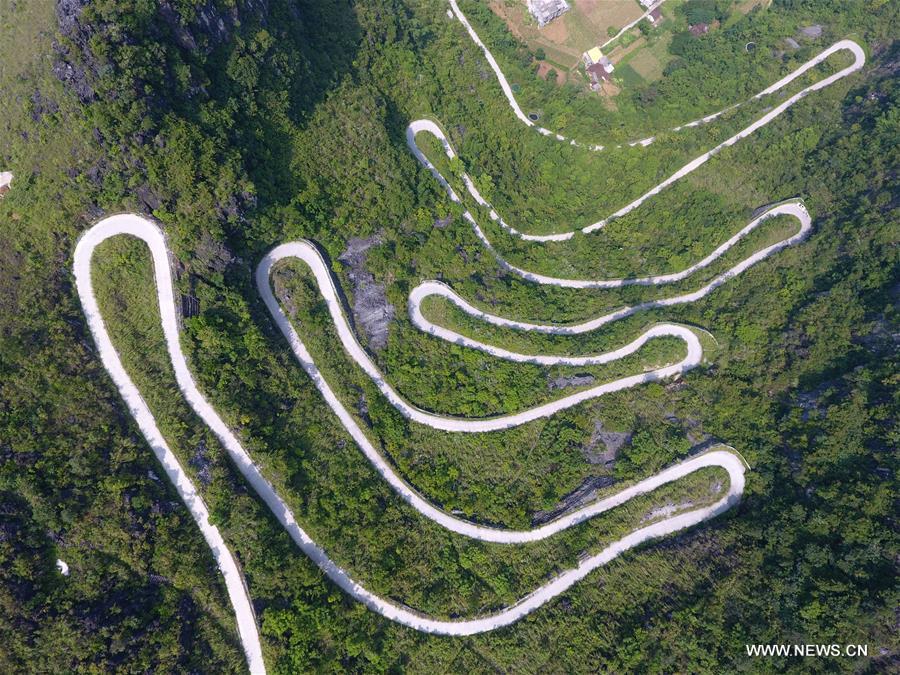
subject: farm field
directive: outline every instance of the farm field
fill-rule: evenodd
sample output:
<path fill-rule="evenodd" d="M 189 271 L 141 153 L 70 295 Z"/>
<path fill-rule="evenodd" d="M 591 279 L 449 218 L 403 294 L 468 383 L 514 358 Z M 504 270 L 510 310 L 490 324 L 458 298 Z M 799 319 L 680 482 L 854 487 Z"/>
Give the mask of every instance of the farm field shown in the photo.
<path fill-rule="evenodd" d="M 547 56 L 547 60 L 567 69 L 576 67 L 585 51 L 609 39 L 608 29 L 618 29 L 640 16 L 644 12 L 636 0 L 571 0 L 571 9 L 543 28 L 539 28 L 536 22 L 529 12 L 525 0 L 491 0 L 490 8 L 506 22 L 512 34 L 529 46 L 532 50 L 543 49 Z"/>
<path fill-rule="evenodd" d="M 649 43 L 645 42 L 619 60 L 614 53 L 610 57 L 614 64 L 621 70 L 623 66 L 627 66 L 638 75 L 642 83 L 650 83 L 661 78 L 666 64 L 674 58 L 668 51 L 668 47 L 672 39 L 672 34 L 667 32 Z"/>

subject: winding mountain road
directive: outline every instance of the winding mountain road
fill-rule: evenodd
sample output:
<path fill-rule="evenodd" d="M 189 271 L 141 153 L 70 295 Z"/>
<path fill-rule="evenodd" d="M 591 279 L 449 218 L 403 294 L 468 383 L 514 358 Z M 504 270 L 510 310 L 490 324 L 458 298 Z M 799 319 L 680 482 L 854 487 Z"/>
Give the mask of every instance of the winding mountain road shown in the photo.
<path fill-rule="evenodd" d="M 797 218 L 801 225 L 797 234 L 753 254 L 693 292 L 627 307 L 577 325 L 563 326 L 520 322 L 485 313 L 459 297 L 450 287 L 435 281 L 423 282 L 410 294 L 409 309 L 412 323 L 429 334 L 509 360 L 550 365 L 583 365 L 608 363 L 634 353 L 655 337 L 676 337 L 685 343 L 688 352 L 680 362 L 610 382 L 510 415 L 478 419 L 443 416 L 414 407 L 393 389 L 353 334 L 328 265 L 312 242 L 298 241 L 277 246 L 258 264 L 255 279 L 260 295 L 296 357 L 338 419 L 382 478 L 416 511 L 454 533 L 487 542 L 513 545 L 545 539 L 660 487 L 706 467 L 720 467 L 730 474 L 727 492 L 714 504 L 665 517 L 622 537 L 499 612 L 470 619 L 446 619 L 430 617 L 377 595 L 357 582 L 302 530 L 292 511 L 196 385 L 181 347 L 169 250 L 162 230 L 149 219 L 133 214 L 120 214 L 100 221 L 81 236 L 74 252 L 74 273 L 77 291 L 102 361 L 140 429 L 202 532 L 222 573 L 237 618 L 238 632 L 252 673 L 265 671 L 254 608 L 241 571 L 217 528 L 209 522 L 209 512 L 195 486 L 162 435 L 150 409 L 126 371 L 108 333 L 93 288 L 91 263 L 96 247 L 113 236 L 133 236 L 146 243 L 152 254 L 156 294 L 166 346 L 179 388 L 192 410 L 211 428 L 238 469 L 303 552 L 342 590 L 380 615 L 420 631 L 444 635 L 470 635 L 508 626 L 559 595 L 597 568 L 640 544 L 703 523 L 737 505 L 745 488 L 744 465 L 736 453 L 723 448 L 687 459 L 616 493 L 531 530 L 512 530 L 483 526 L 457 517 L 433 505 L 404 481 L 377 450 L 322 375 L 272 290 L 270 279 L 275 264 L 287 259 L 298 259 L 311 269 L 346 352 L 369 376 L 392 405 L 413 422 L 449 432 L 482 433 L 528 423 L 603 394 L 683 373 L 701 363 L 703 352 L 696 334 L 686 327 L 668 323 L 656 324 L 626 346 L 603 354 L 576 357 L 521 354 L 480 342 L 428 322 L 421 311 L 421 301 L 434 294 L 445 298 L 470 315 L 494 325 L 520 330 L 557 334 L 580 334 L 641 310 L 696 301 L 767 256 L 803 240 L 811 230 L 810 216 L 797 199 L 770 209 L 698 263 L 677 273 L 633 279 L 567 280 L 537 275 L 503 264 L 532 282 L 578 288 L 665 284 L 681 280 L 715 261 L 768 217 L 781 214 Z M 857 44 L 843 40 L 761 94 L 772 93 L 838 49 L 848 49 L 857 56 L 854 65 L 800 92 L 722 144 L 692 162 L 611 217 L 627 213 L 676 180 L 696 169 L 722 148 L 743 138 L 784 112 L 803 96 L 859 69 L 865 58 Z M 435 175 L 455 202 L 460 199 L 415 144 L 416 134 L 425 131 L 439 137 L 449 157 L 455 154 L 437 124 L 421 119 L 408 126 L 407 139 L 413 154 Z M 503 74 L 453 0 L 450 7 L 484 51 L 517 117 L 530 126 L 535 126 L 519 109 Z M 573 232 L 542 236 L 525 235 L 510 227 L 491 208 L 491 216 L 513 234 L 537 241 L 570 238 Z M 479 204 L 490 209 L 466 175 L 466 187 Z M 467 210 L 464 214 L 488 248 L 494 249 Z M 602 226 L 609 218 L 582 229 L 587 232 Z"/>
<path fill-rule="evenodd" d="M 469 620 L 451 620 L 428 617 L 375 594 L 358 583 L 307 535 L 283 500 L 196 385 L 180 345 L 177 313 L 168 248 L 163 233 L 155 223 L 136 214 L 123 214 L 104 219 L 85 232 L 75 248 L 74 262 L 76 286 L 88 324 L 104 364 L 138 425 L 203 534 L 224 577 L 251 672 L 265 671 L 251 599 L 234 559 L 216 527 L 209 522 L 209 512 L 192 481 L 163 438 L 154 417 L 124 367 L 108 333 L 93 288 L 91 263 L 96 247 L 113 236 L 130 235 L 146 243 L 152 255 L 158 303 L 166 345 L 180 391 L 196 414 L 212 429 L 238 469 L 297 544 L 330 579 L 351 596 L 387 618 L 421 631 L 445 635 L 470 635 L 507 626 L 556 597 L 591 572 L 626 551 L 645 542 L 701 523 L 735 506 L 744 490 L 744 465 L 737 455 L 723 448 L 693 457 L 605 498 L 534 529 L 518 531 L 482 526 L 456 517 L 432 505 L 401 479 L 374 447 L 327 384 L 279 306 L 269 284 L 269 274 L 275 261 L 307 251 L 300 259 L 325 266 L 313 245 L 279 247 L 263 259 L 257 270 L 256 279 L 265 302 L 293 350 L 333 411 L 382 477 L 406 501 L 421 514 L 455 533 L 484 541 L 505 544 L 518 544 L 542 540 L 657 488 L 706 467 L 719 466 L 729 473 L 729 486 L 724 496 L 713 504 L 668 517 L 634 531 L 563 572 L 510 607 L 493 614 Z M 442 420 L 451 423 L 450 430 L 481 431 L 521 424 L 546 414 L 540 407 L 507 418 L 502 425 L 479 428 L 465 427 L 466 420 L 431 416 L 426 423 Z"/>
<path fill-rule="evenodd" d="M 150 410 L 122 363 L 103 321 L 93 288 L 91 273 L 91 262 L 95 248 L 108 238 L 123 234 L 137 237 L 147 242 L 152 255 L 161 319 L 171 359 L 181 389 L 192 408 L 211 408 L 193 384 L 177 335 L 177 314 L 169 265 L 169 253 L 161 231 L 149 221 L 137 215 L 125 214 L 105 219 L 85 232 L 76 245 L 73 268 L 78 295 L 102 362 L 124 400 L 129 411 L 200 530 L 211 550 L 225 581 L 227 591 L 236 615 L 238 632 L 251 672 L 264 672 L 264 664 L 252 602 L 246 589 L 242 574 L 218 529 L 210 523 L 208 509 L 195 486 L 162 435 Z M 215 416 L 221 427 L 226 426 Z"/>
<path fill-rule="evenodd" d="M 612 214 L 592 224 L 580 228 L 581 233 L 589 233 L 603 228 L 610 220 L 626 215 L 663 190 L 698 169 L 723 149 L 732 145 L 768 124 L 810 93 L 820 90 L 859 70 L 865 63 L 865 53 L 859 45 L 849 40 L 842 40 L 828 48 L 786 77 L 759 93 L 756 98 L 775 92 L 837 51 L 849 51 L 854 57 L 854 63 L 793 95 L 749 125 L 708 151 L 687 163 L 664 180 Z M 461 203 L 459 196 L 417 145 L 416 136 L 424 131 L 438 138 L 449 160 L 458 156 L 440 126 L 431 120 L 422 119 L 414 121 L 408 126 L 406 134 L 407 144 L 414 155 L 438 180 L 447 192 L 452 201 Z M 481 195 L 468 173 L 463 172 L 462 179 L 469 194 L 480 206 L 488 210 L 491 218 L 510 234 L 521 239 L 534 242 L 565 241 L 571 239 L 577 230 L 545 235 L 528 234 L 508 224 Z M 475 226 L 478 236 L 486 245 L 490 243 L 470 212 L 466 210 L 466 219 Z M 530 273 L 505 263 L 508 268 L 524 276 Z M 538 275 L 533 275 L 533 280 L 538 280 Z M 554 280 L 541 283 L 556 283 Z"/>
<path fill-rule="evenodd" d="M 605 149 L 602 145 L 586 145 L 559 133 L 538 125 L 523 112 L 516 99 L 511 86 L 494 56 L 478 35 L 458 5 L 457 0 L 449 0 L 452 14 L 463 26 L 471 39 L 480 49 L 493 72 L 514 114 L 520 121 L 544 135 L 563 142 L 597 151 Z M 807 87 L 804 92 L 813 91 L 827 86 L 850 73 L 860 69 L 865 63 L 865 54 L 861 47 L 851 40 L 842 40 L 824 51 L 797 69 L 760 92 L 749 100 L 756 100 L 781 89 L 835 52 L 844 49 L 850 50 L 854 57 L 854 64 L 811 87 Z M 677 131 L 707 123 L 744 104 L 737 103 L 699 119 L 676 126 L 672 130 Z M 604 43 L 604 47 L 642 19 L 654 8 L 664 4 L 662 0 L 630 25 L 625 27 L 619 34 Z M 629 142 L 630 146 L 649 146 L 656 138 L 651 136 Z"/>
<path fill-rule="evenodd" d="M 631 343 L 613 352 L 589 357 L 539 356 L 518 355 L 495 347 L 482 346 L 484 351 L 510 360 L 548 365 L 587 365 L 608 363 L 634 353 L 652 338 L 666 336 L 680 338 L 687 345 L 687 356 L 679 363 L 599 385 L 515 414 L 481 419 L 447 417 L 424 411 L 410 404 L 391 387 L 354 335 L 346 318 L 330 270 L 316 247 L 309 242 L 301 241 L 280 245 L 265 256 L 257 268 L 256 279 L 257 288 L 295 355 L 319 388 L 329 405 L 337 412 L 342 406 L 316 369 L 311 356 L 277 302 L 268 281 L 272 268 L 278 261 L 291 258 L 303 261 L 312 271 L 346 352 L 370 377 L 388 401 L 408 419 L 435 429 L 451 432 L 479 433 L 511 428 L 554 414 L 587 400 L 644 383 L 659 380 L 685 372 L 699 364 L 702 358 L 702 350 L 699 340 L 690 329 L 672 324 L 660 324 L 649 329 Z M 350 415 L 340 416 L 346 428 L 352 422 Z M 428 333 L 442 337 L 436 327 Z M 461 342 L 466 339 L 457 335 L 452 341 Z"/>
<path fill-rule="evenodd" d="M 573 288 L 619 288 L 634 285 L 662 285 L 682 280 L 708 265 L 731 248 L 744 236 L 766 219 L 779 215 L 791 216 L 799 220 L 800 226 L 795 234 L 760 250 L 716 276 L 695 291 L 625 307 L 576 325 L 545 325 L 511 320 L 493 315 L 478 309 L 463 299 L 447 285 L 437 281 L 426 281 L 414 288 L 409 297 L 410 315 L 415 326 L 429 333 L 439 335 L 448 341 L 457 342 L 464 338 L 434 325 L 422 315 L 420 307 L 425 297 L 442 296 L 467 314 L 497 326 L 562 335 L 578 334 L 594 330 L 607 323 L 624 318 L 640 311 L 694 302 L 704 297 L 720 286 L 759 262 L 790 246 L 796 245 L 806 239 L 812 229 L 811 219 L 803 203 L 797 199 L 772 207 L 702 261 L 677 273 L 657 276 L 588 281 L 555 279 L 529 273 L 525 278 L 536 283 L 557 285 Z"/>

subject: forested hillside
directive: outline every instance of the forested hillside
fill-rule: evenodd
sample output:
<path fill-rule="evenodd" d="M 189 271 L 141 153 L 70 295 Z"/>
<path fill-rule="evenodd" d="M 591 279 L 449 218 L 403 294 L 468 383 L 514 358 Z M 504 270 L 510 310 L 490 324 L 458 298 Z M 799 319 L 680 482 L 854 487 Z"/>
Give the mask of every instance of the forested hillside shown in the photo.
<path fill-rule="evenodd" d="M 567 323 L 665 294 L 648 287 L 587 291 L 534 285 L 505 271 L 405 144 L 406 125 L 421 116 L 440 122 L 461 157 L 450 164 L 436 147 L 422 147 L 457 188 L 463 167 L 508 220 L 533 232 L 571 230 L 603 217 L 746 124 L 771 101 L 739 108 L 714 124 L 662 135 L 654 145 L 594 152 L 541 136 L 515 119 L 482 55 L 441 0 L 0 0 L 0 167 L 16 176 L 0 203 L 0 666 L 3 672 L 93 671 L 238 672 L 245 668 L 230 604 L 208 548 L 158 466 L 99 360 L 72 283 L 72 256 L 78 236 L 103 216 L 130 210 L 150 215 L 164 227 L 185 308 L 182 343 L 201 387 L 315 539 L 369 588 L 416 609 L 446 617 L 477 615 L 509 604 L 561 569 L 636 527 L 658 504 L 709 501 L 722 475 L 701 473 L 549 540 L 516 548 L 468 540 L 426 521 L 387 487 L 340 426 L 288 349 L 251 282 L 256 263 L 275 244 L 306 237 L 322 248 L 344 293 L 360 339 L 402 395 L 424 410 L 471 416 L 507 414 L 629 370 L 678 359 L 679 344 L 651 344 L 627 362 L 582 368 L 510 363 L 424 335 L 409 322 L 406 296 L 420 281 L 439 278 L 479 307 L 520 320 Z M 390 622 L 343 595 L 293 544 L 180 395 L 164 350 L 147 251 L 129 238 L 107 243 L 94 266 L 98 296 L 123 359 L 242 567 L 261 627 L 267 665 L 272 672 L 888 672 L 897 658 L 897 348 L 900 113 L 898 3 L 856 0 L 778 0 L 685 50 L 679 66 L 611 111 L 587 94 L 547 87 L 529 71 L 531 59 L 479 1 L 460 5 L 549 121 L 586 142 L 615 145 L 745 100 L 839 38 L 853 37 L 867 49 L 864 70 L 817 93 L 605 231 L 538 248 L 513 239 L 473 209 L 504 255 L 517 264 L 558 275 L 627 276 L 672 272 L 696 261 L 744 226 L 758 207 L 801 196 L 813 217 L 814 233 L 691 305 L 650 310 L 584 336 L 534 336 L 478 323 L 438 299 L 424 309 L 434 322 L 531 353 L 587 354 L 617 348 L 656 322 L 673 321 L 710 331 L 708 362 L 683 378 L 610 394 L 547 419 L 491 434 L 451 435 L 408 422 L 341 349 L 308 271 L 291 263 L 277 269 L 275 287 L 298 332 L 367 435 L 414 488 L 445 509 L 482 523 L 528 528 L 580 489 L 614 490 L 719 441 L 737 447 L 752 466 L 742 504 L 720 519 L 624 555 L 512 627 L 468 638 L 433 637 Z M 747 659 L 747 643 L 868 643 L 868 659 Z M 715 267 L 664 292 L 685 292 L 791 229 L 774 219 Z M 825 32 L 795 55 L 777 54 L 776 44 L 814 22 Z M 393 317 L 379 328 L 359 319 L 373 305 Z M 836 55 L 797 87 L 846 66 Z M 737 60 L 751 38 L 759 46 L 750 60 Z"/>

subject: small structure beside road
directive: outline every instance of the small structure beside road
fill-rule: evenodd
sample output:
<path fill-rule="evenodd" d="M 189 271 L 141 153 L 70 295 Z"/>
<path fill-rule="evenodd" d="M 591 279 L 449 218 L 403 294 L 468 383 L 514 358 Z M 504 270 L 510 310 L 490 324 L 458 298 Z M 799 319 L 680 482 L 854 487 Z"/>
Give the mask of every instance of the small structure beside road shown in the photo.
<path fill-rule="evenodd" d="M 4 194 L 9 191 L 11 182 L 13 178 L 13 174 L 7 171 L 5 172 L 0 172 L 0 197 Z"/>

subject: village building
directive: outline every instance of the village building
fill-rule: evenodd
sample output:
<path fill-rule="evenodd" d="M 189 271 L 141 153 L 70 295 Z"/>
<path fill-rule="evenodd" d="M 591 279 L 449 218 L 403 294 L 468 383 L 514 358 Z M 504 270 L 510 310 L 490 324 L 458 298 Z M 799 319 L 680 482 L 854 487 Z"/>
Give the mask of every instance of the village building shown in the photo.
<path fill-rule="evenodd" d="M 649 8 L 653 5 L 656 0 L 639 0 L 640 5 L 644 7 L 645 8 Z"/>
<path fill-rule="evenodd" d="M 657 25 L 661 18 L 662 17 L 660 7 L 655 7 L 648 13 L 647 18 L 652 25 Z"/>
<path fill-rule="evenodd" d="M 583 59 L 586 69 L 594 65 L 600 65 L 608 74 L 613 72 L 614 67 L 610 60 L 604 55 L 599 47 L 594 47 L 583 54 Z"/>
<path fill-rule="evenodd" d="M 10 172 L 0 172 L 0 196 L 8 192 L 10 184 L 13 178 L 13 174 Z"/>
<path fill-rule="evenodd" d="M 604 55 L 599 47 L 594 47 L 583 54 L 583 59 L 587 73 L 591 80 L 591 88 L 596 91 L 600 88 L 602 82 L 608 81 L 615 68 L 608 58 Z"/>
<path fill-rule="evenodd" d="M 586 70 L 591 80 L 591 89 L 595 91 L 599 90 L 602 84 L 610 79 L 610 75 L 600 63 L 588 66 Z"/>
<path fill-rule="evenodd" d="M 569 4 L 564 0 L 528 0 L 527 6 L 529 11 L 535 18 L 538 22 L 539 27 L 543 27 L 566 11 L 570 9 Z"/>

